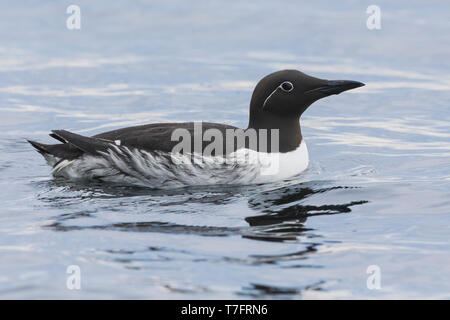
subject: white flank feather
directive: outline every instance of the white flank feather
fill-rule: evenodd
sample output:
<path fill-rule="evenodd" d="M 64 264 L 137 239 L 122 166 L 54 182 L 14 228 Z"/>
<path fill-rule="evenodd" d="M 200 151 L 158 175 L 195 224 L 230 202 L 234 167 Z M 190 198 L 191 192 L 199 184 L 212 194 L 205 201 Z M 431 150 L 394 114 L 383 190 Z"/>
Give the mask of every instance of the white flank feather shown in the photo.
<path fill-rule="evenodd" d="M 109 149 L 97 156 L 85 155 L 73 160 L 61 160 L 54 157 L 46 158 L 49 164 L 53 166 L 53 176 L 62 176 L 74 180 L 99 180 L 113 183 L 146 186 L 156 188 L 172 188 L 190 185 L 231 184 L 246 184 L 272 182 L 288 178 L 298 174 L 306 169 L 308 165 L 308 153 L 306 145 L 302 140 L 301 145 L 294 151 L 286 153 L 265 153 L 247 149 L 240 149 L 226 157 L 203 157 L 198 154 L 188 155 L 157 152 L 149 152 L 137 149 L 130 149 L 117 143 L 111 144 Z"/>

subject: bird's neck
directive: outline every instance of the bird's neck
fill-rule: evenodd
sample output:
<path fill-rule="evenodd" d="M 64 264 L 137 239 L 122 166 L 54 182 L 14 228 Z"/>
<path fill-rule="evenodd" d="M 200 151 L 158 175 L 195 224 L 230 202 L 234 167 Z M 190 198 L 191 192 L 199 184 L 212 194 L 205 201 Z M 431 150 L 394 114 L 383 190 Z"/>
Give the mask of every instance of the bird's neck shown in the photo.
<path fill-rule="evenodd" d="M 254 114 L 250 116 L 249 124 L 247 129 L 253 129 L 258 131 L 261 129 L 267 129 L 269 138 L 268 144 L 273 145 L 271 140 L 272 134 L 270 134 L 272 129 L 278 129 L 279 135 L 278 134 L 279 139 L 278 143 L 279 147 L 279 152 L 283 153 L 295 150 L 300 144 L 302 140 L 301 130 L 299 121 L 299 117 L 287 118 L 276 115 L 266 113 L 264 114 Z M 270 151 L 270 145 L 269 148 Z"/>

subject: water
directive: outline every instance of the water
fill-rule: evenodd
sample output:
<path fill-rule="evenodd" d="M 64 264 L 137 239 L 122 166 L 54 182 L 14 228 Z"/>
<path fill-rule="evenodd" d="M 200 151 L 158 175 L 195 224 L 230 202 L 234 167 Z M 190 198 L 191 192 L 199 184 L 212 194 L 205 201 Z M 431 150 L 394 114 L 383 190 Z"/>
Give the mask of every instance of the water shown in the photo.
<path fill-rule="evenodd" d="M 176 2 L 78 1 L 82 12 L 81 30 L 66 30 L 66 3 L 17 1 L 0 4 L 0 203 L 0 298 L 9 298 L 385 298 L 450 298 L 450 132 L 449 79 L 450 33 L 448 0 L 428 4 L 418 1 L 377 1 L 382 11 L 382 30 L 366 29 L 366 7 L 373 3 L 360 1 L 299 3 L 295 1 L 254 3 L 239 1 Z M 318 101 L 303 115 L 302 128 L 310 153 L 311 165 L 303 176 L 273 184 L 236 187 L 192 187 L 166 191 L 90 184 L 84 185 L 53 179 L 42 157 L 23 139 L 28 138 L 50 143 L 49 130 L 62 128 L 88 135 L 125 126 L 162 121 L 215 121 L 245 127 L 252 88 L 261 77 L 281 68 L 295 68 L 320 78 L 362 80 L 366 87 Z M 78 265 L 81 269 L 82 290 L 67 290 L 67 266 Z M 370 264 L 381 268 L 381 290 L 369 290 L 366 284 Z"/>

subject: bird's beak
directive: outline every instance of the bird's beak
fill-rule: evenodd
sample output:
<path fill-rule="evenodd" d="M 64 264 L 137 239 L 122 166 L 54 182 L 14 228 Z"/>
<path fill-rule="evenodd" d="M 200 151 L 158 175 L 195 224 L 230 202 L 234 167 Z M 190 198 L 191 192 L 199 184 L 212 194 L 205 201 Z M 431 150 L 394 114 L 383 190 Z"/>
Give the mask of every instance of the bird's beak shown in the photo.
<path fill-rule="evenodd" d="M 324 83 L 326 84 L 306 92 L 304 93 L 311 93 L 315 92 L 317 93 L 321 93 L 325 96 L 333 95 L 334 94 L 338 94 L 345 91 L 363 86 L 366 84 L 357 81 L 345 80 L 329 80 Z"/>

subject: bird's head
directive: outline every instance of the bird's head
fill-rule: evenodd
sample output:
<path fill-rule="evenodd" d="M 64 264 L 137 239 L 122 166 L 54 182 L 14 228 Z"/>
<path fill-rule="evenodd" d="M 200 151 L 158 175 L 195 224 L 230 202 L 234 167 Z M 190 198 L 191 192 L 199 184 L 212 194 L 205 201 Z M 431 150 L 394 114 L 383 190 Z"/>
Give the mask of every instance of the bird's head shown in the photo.
<path fill-rule="evenodd" d="M 361 82 L 346 80 L 326 80 L 313 77 L 296 70 L 282 70 L 268 75 L 259 81 L 253 93 L 250 105 L 250 118 L 269 118 L 273 117 L 280 118 L 294 118 L 298 119 L 305 110 L 314 102 L 329 95 L 338 94 L 345 91 L 365 85 Z"/>

